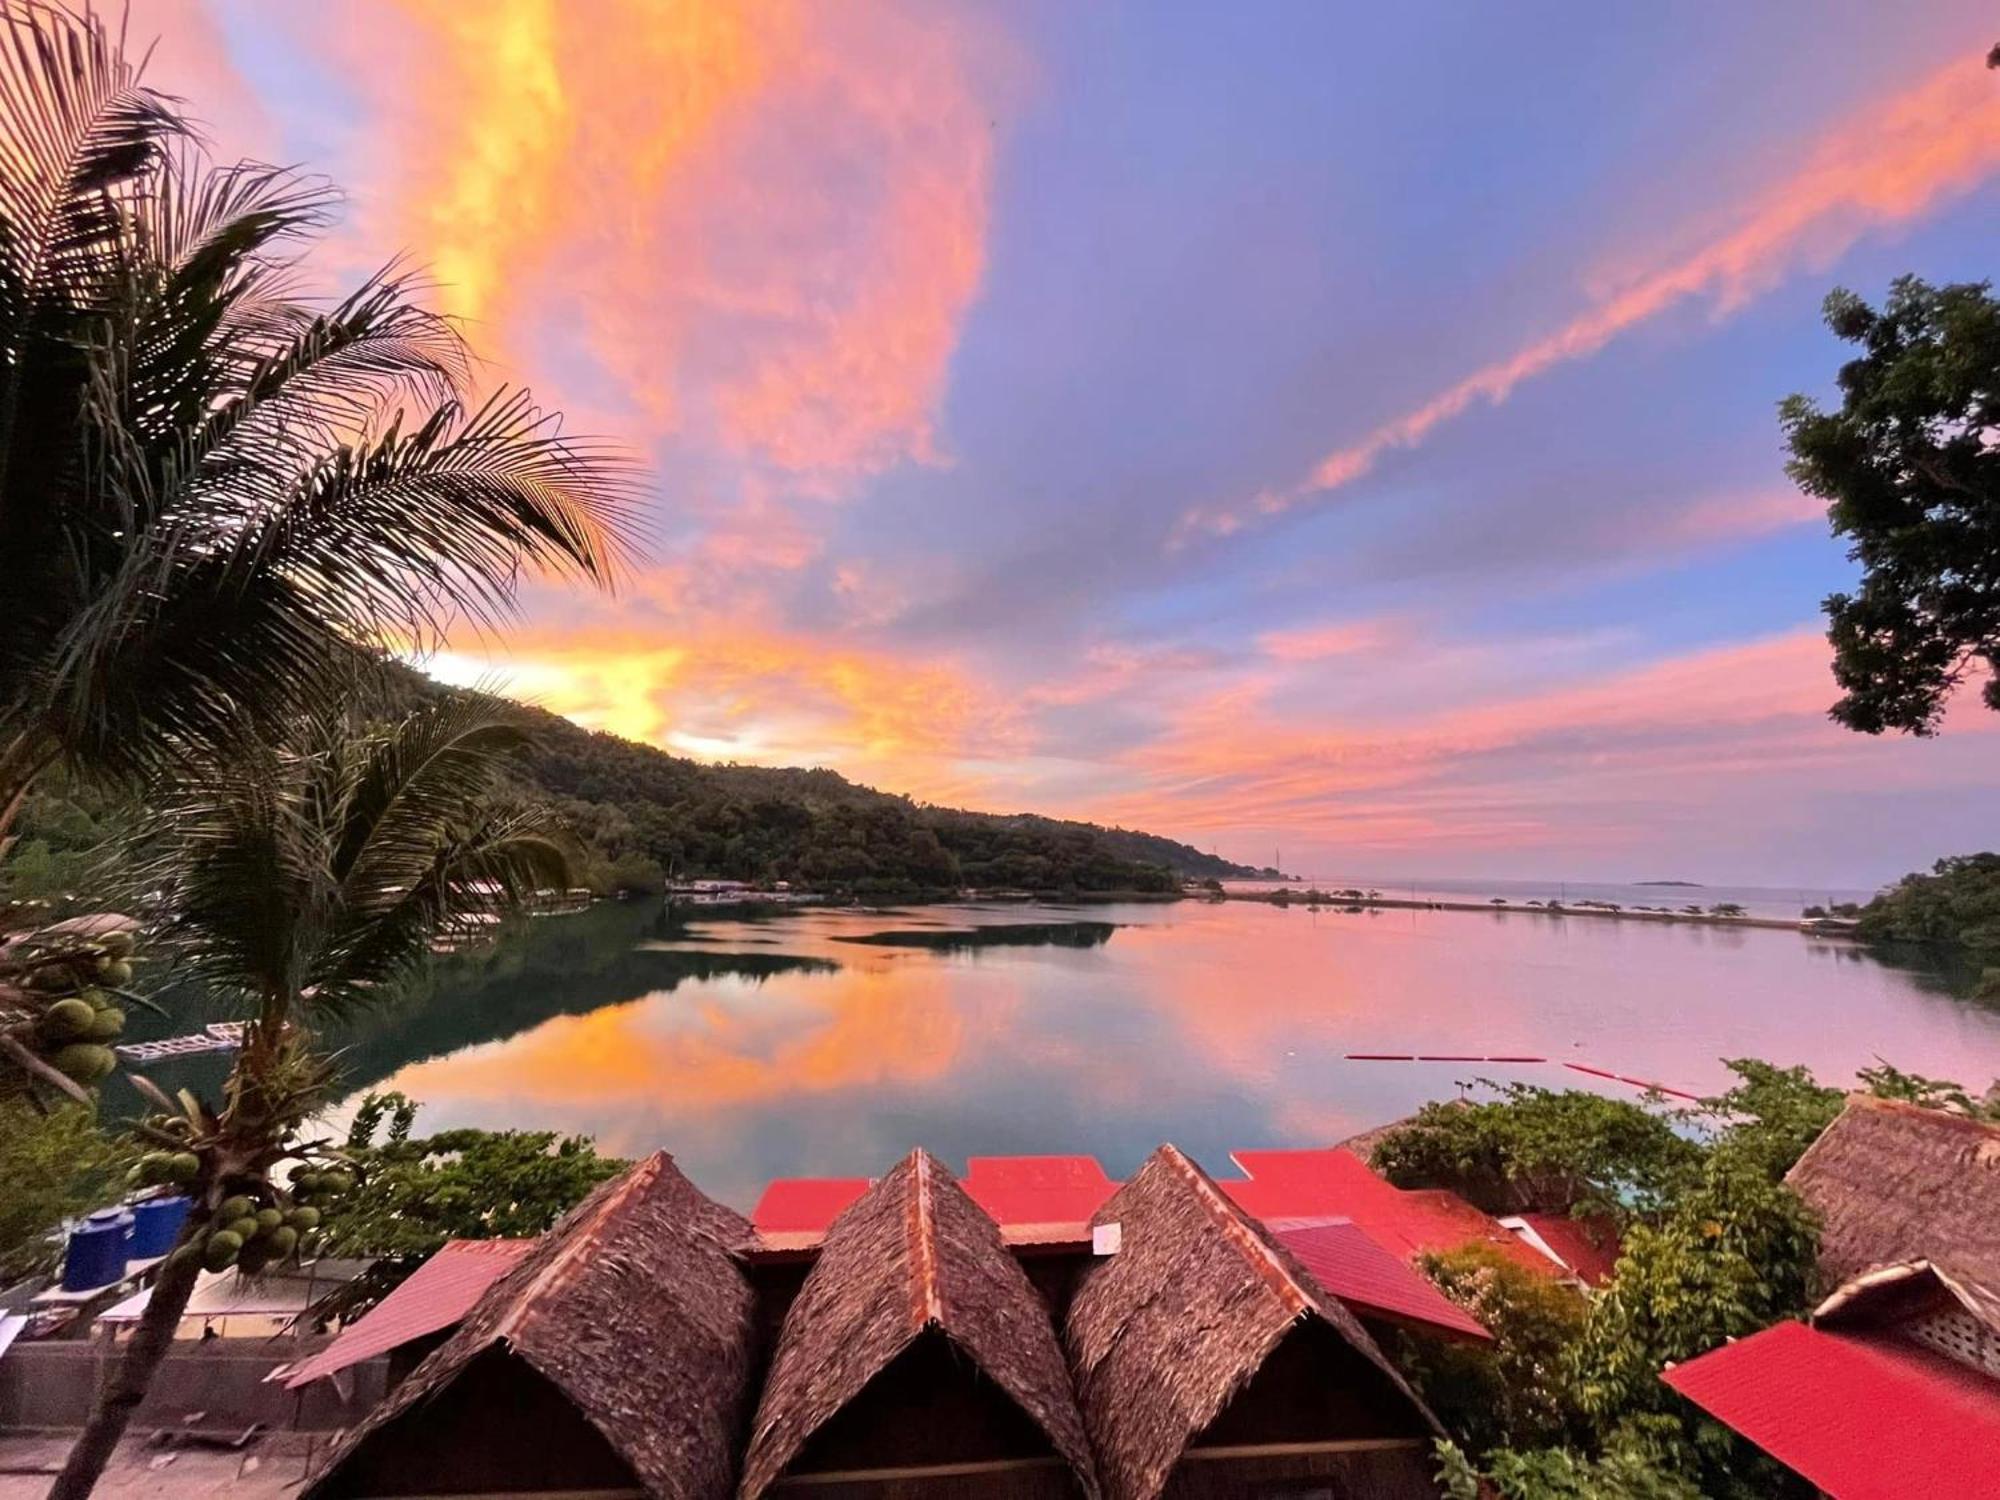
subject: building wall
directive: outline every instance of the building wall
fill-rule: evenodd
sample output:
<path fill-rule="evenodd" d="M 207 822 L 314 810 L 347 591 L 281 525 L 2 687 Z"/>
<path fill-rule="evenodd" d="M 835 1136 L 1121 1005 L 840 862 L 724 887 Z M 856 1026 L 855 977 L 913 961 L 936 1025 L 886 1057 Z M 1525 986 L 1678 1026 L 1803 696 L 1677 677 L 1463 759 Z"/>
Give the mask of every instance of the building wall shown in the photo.
<path fill-rule="evenodd" d="M 239 1432 L 255 1423 L 271 1429 L 324 1431 L 353 1426 L 378 1402 L 384 1390 L 385 1362 L 377 1358 L 344 1371 L 339 1383 L 320 1381 L 296 1393 L 266 1379 L 274 1369 L 324 1347 L 326 1339 L 276 1342 L 219 1339 L 176 1341 L 133 1423 L 140 1430 L 187 1426 L 189 1414 L 199 1414 L 198 1429 Z M 76 1429 L 84 1425 L 101 1390 L 107 1386 L 125 1346 L 100 1339 L 17 1343 L 0 1362 L 0 1433 Z"/>
<path fill-rule="evenodd" d="M 1162 1500 L 1438 1500 L 1440 1491 L 1432 1475 L 1430 1445 L 1426 1442 L 1413 1447 L 1334 1453 L 1285 1455 L 1250 1458 L 1184 1459 L 1170 1477 Z"/>

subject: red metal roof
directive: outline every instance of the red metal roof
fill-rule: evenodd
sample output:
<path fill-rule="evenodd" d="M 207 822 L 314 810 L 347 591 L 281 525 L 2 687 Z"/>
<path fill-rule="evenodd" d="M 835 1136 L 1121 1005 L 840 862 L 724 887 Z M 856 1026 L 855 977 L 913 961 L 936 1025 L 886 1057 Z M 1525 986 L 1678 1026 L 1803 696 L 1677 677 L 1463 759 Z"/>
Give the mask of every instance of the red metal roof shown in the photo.
<path fill-rule="evenodd" d="M 1249 1212 L 1267 1221 L 1290 1218 L 1344 1217 L 1354 1222 L 1381 1247 L 1404 1260 L 1426 1251 L 1441 1251 L 1483 1243 L 1521 1264 L 1548 1275 L 1561 1269 L 1466 1200 L 1443 1190 L 1403 1190 L 1387 1182 L 1350 1151 L 1334 1148 L 1238 1152 L 1231 1157 L 1249 1177 L 1218 1184 Z"/>
<path fill-rule="evenodd" d="M 1564 1215 L 1528 1214 L 1521 1217 L 1581 1280 L 1593 1287 L 1601 1286 L 1609 1279 L 1622 1248 L 1615 1226 L 1603 1219 L 1581 1219 Z"/>
<path fill-rule="evenodd" d="M 1278 1220 L 1268 1226 L 1314 1277 L 1321 1287 L 1359 1315 L 1422 1325 L 1427 1329 L 1460 1338 L 1490 1340 L 1490 1332 L 1401 1259 L 1381 1247 L 1357 1225 L 1346 1219 L 1324 1220 Z"/>
<path fill-rule="evenodd" d="M 1665 1383 L 1838 1500 L 1888 1500 L 1921 1495 L 1927 1500 L 1990 1500 L 2000 1493 L 2000 1382 L 1895 1337 L 1834 1333 L 1789 1321 L 1672 1368 L 1662 1376 Z"/>
<path fill-rule="evenodd" d="M 832 1222 L 872 1186 L 869 1178 L 827 1178 L 823 1179 L 777 1179 L 768 1184 L 750 1216 L 764 1250 L 794 1252 L 816 1249 Z"/>
<path fill-rule="evenodd" d="M 420 1337 L 452 1327 L 466 1316 L 484 1293 L 534 1245 L 533 1239 L 450 1240 L 364 1316 L 342 1330 L 331 1343 L 286 1375 L 285 1386 L 296 1389 Z"/>
<path fill-rule="evenodd" d="M 1083 1230 L 1117 1186 L 1093 1156 L 970 1157 L 961 1186 L 1002 1227 L 1048 1226 L 1075 1226 Z"/>

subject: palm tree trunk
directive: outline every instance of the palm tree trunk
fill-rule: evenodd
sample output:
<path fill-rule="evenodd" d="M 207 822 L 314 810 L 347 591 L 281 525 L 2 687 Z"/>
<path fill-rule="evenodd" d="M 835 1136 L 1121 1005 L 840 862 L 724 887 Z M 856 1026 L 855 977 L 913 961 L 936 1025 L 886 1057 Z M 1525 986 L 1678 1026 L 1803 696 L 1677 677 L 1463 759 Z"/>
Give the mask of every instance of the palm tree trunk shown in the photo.
<path fill-rule="evenodd" d="M 190 1256 L 165 1263 L 154 1285 L 152 1295 L 112 1383 L 69 1453 L 65 1467 L 49 1492 L 49 1500 L 86 1500 L 96 1485 L 171 1346 L 178 1325 L 190 1299 L 201 1269 L 198 1259 Z M 197 1213 L 191 1214 L 175 1248 L 189 1243 L 204 1219 Z"/>

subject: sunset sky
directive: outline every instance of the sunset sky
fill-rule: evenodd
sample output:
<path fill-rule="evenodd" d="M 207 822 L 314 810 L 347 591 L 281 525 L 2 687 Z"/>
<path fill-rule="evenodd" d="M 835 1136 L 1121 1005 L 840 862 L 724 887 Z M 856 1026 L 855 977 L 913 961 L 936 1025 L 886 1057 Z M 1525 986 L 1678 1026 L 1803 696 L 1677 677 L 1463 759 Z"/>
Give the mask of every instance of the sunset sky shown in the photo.
<path fill-rule="evenodd" d="M 1795 389 L 1825 394 L 1843 354 L 1817 313 L 1835 283 L 1877 299 L 1896 273 L 1959 281 L 2000 274 L 2000 78 L 1981 64 L 2000 32 L 1991 0 L 1766 0 L 1754 5 L 1199 3 L 670 3 L 666 0 L 133 0 L 133 32 L 161 36 L 150 78 L 193 102 L 219 152 L 307 164 L 348 190 L 348 214 L 315 263 L 329 286 L 400 254 L 428 268 L 498 379 L 524 379 L 578 430 L 625 440 L 655 474 L 643 566 L 611 600 L 536 590 L 518 629 L 431 663 L 454 680 L 489 679 L 579 721 L 703 758 L 822 766 L 931 801 L 1118 821 L 1308 873 L 1553 876 L 1869 885 L 1950 852 L 2000 844 L 2000 717 L 1961 703 L 1938 740 L 1869 740 L 1836 727 L 1818 601 L 1853 571 L 1783 472 L 1775 403 Z"/>

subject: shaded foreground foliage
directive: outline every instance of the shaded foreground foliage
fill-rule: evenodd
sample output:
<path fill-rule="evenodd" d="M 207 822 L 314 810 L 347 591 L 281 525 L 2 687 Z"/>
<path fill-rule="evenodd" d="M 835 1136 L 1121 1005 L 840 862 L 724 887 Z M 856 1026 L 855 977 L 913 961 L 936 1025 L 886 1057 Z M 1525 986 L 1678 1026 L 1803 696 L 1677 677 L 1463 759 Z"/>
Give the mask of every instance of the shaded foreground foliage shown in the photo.
<path fill-rule="evenodd" d="M 1694 1109 L 1666 1112 L 1626 1100 L 1513 1085 L 1478 1103 L 1432 1104 L 1375 1146 L 1372 1161 L 1403 1187 L 1451 1187 L 1493 1212 L 1572 1210 L 1618 1223 L 1623 1250 L 1608 1284 L 1585 1301 L 1481 1248 L 1429 1256 L 1422 1265 L 1443 1290 L 1496 1334 L 1493 1346 L 1409 1350 L 1413 1377 L 1456 1438 L 1441 1457 L 1447 1494 L 1471 1497 L 1481 1477 L 1512 1500 L 1553 1500 L 1584 1495 L 1626 1500 L 1707 1496 L 1732 1500 L 1808 1493 L 1794 1477 L 1677 1396 L 1658 1379 L 1663 1368 L 1807 1311 L 1822 1289 L 1813 1285 L 1818 1227 L 1782 1178 L 1843 1107 L 1844 1092 L 1818 1084 L 1806 1070 L 1739 1058 L 1729 1063 L 1738 1084 Z M 1861 1085 L 1878 1095 L 1973 1113 L 2000 1114 L 1956 1083 L 1908 1074 L 1885 1064 L 1862 1072 Z"/>

